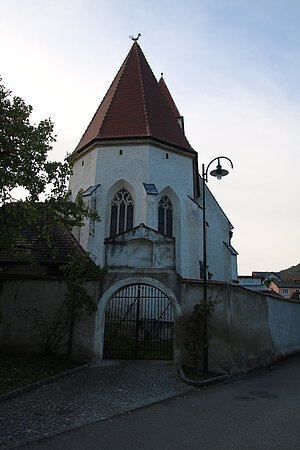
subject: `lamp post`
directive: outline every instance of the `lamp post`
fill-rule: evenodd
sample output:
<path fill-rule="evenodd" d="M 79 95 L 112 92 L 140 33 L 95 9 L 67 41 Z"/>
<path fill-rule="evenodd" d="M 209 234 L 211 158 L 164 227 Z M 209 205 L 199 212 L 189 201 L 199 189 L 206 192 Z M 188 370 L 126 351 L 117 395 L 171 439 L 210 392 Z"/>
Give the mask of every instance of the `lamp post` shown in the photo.
<path fill-rule="evenodd" d="M 217 160 L 218 162 L 215 170 L 210 171 L 211 176 L 217 177 L 218 180 L 220 180 L 229 173 L 228 170 L 222 168 L 220 161 L 221 159 L 225 159 L 230 162 L 232 170 L 233 168 L 233 163 L 228 157 L 220 156 L 215 158 L 210 162 L 205 170 L 204 164 L 202 164 L 202 184 L 203 206 L 203 268 L 204 272 L 203 283 L 203 301 L 206 306 L 207 302 L 207 259 L 206 236 L 206 214 L 205 191 L 205 185 L 208 181 L 208 170 L 212 163 Z M 207 318 L 205 314 L 204 328 L 203 345 L 204 343 L 203 356 L 203 367 L 205 372 L 209 371 L 208 370 L 208 343 L 207 322 Z"/>

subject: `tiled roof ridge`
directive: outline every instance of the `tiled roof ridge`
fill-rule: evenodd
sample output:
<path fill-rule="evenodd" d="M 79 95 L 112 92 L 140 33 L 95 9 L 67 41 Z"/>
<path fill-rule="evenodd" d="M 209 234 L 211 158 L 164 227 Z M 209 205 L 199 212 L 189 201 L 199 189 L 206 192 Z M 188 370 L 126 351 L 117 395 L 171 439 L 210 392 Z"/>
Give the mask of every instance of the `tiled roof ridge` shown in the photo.
<path fill-rule="evenodd" d="M 140 55 L 139 51 L 141 51 L 141 49 L 137 43 L 136 41 L 133 46 L 135 48 L 138 65 L 140 83 L 141 85 L 141 89 L 143 101 L 143 107 L 145 115 L 147 132 L 148 136 L 151 136 L 151 130 L 150 126 L 148 113 L 147 108 L 145 93 L 144 84 L 142 74 L 141 66 Z"/>
<path fill-rule="evenodd" d="M 101 129 L 104 125 L 105 122 L 108 117 L 108 114 L 111 107 L 115 98 L 116 98 L 117 91 L 120 85 L 120 83 L 124 74 L 130 57 L 132 53 L 134 48 L 135 42 L 131 48 L 124 61 L 114 80 L 109 89 L 107 92 L 108 93 L 110 89 L 114 82 L 117 78 L 119 75 L 119 78 L 116 84 L 116 86 L 112 94 L 111 99 L 109 103 L 104 117 L 100 126 L 98 135 L 100 134 L 101 136 Z M 101 105 L 103 101 L 102 101 L 99 107 L 99 109 Z"/>
<path fill-rule="evenodd" d="M 125 59 L 119 70 L 111 83 L 106 93 L 97 109 L 88 125 L 85 130 L 75 150 L 77 151 L 86 144 L 82 142 L 84 137 L 94 120 L 102 106 L 106 100 L 109 94 L 112 94 L 109 102 L 106 108 L 106 111 L 102 120 L 99 127 L 97 135 L 101 134 L 101 129 L 103 126 L 105 119 L 106 119 L 114 97 L 118 87 L 126 66 L 128 62 L 129 57 L 132 53 L 133 45 L 131 49 Z M 111 92 L 114 84 L 116 84 L 115 89 Z"/>
<path fill-rule="evenodd" d="M 177 129 L 177 143 L 172 139 L 166 139 L 165 142 L 183 148 L 193 150 L 185 135 L 172 109 L 168 100 L 162 91 L 161 87 L 154 74 L 151 67 L 148 62 L 142 50 L 137 43 L 137 49 L 139 49 L 139 60 L 141 55 L 143 64 L 139 64 L 139 70 L 143 71 L 142 76 L 142 80 L 146 82 L 145 77 L 147 73 L 152 75 L 154 83 L 153 86 L 155 93 L 157 97 L 157 93 L 161 99 L 161 104 L 169 110 L 170 114 L 175 120 L 171 122 L 174 126 L 173 130 Z M 160 137 L 155 137 L 155 124 L 153 120 L 153 107 L 151 111 L 147 118 L 150 117 L 149 124 L 153 124 L 150 128 L 151 136 L 162 141 L 165 140 Z M 145 93 L 144 101 L 146 102 L 146 107 L 151 105 L 151 100 L 149 94 L 149 89 Z M 179 136 L 179 139 L 183 138 L 183 140 L 179 145 L 178 138 Z M 172 100 L 175 106 L 173 98 Z"/>

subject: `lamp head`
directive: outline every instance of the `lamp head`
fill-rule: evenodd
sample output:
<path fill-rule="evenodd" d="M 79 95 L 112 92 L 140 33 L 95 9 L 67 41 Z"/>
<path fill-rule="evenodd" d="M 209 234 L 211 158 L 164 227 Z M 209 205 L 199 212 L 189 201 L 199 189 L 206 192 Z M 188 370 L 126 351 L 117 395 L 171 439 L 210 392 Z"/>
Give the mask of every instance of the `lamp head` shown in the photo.
<path fill-rule="evenodd" d="M 212 176 L 217 177 L 218 180 L 220 180 L 229 173 L 228 170 L 222 168 L 221 163 L 220 165 L 220 161 L 218 158 L 218 163 L 216 169 L 211 171 L 210 174 Z"/>

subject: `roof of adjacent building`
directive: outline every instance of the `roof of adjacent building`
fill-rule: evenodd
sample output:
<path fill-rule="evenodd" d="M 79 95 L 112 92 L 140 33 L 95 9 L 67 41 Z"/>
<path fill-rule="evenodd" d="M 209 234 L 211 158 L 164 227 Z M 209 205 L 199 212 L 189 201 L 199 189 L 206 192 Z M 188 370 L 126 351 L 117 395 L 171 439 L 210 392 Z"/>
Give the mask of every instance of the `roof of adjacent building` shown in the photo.
<path fill-rule="evenodd" d="M 257 278 L 261 278 L 263 279 L 268 277 L 272 275 L 273 275 L 279 278 L 279 272 L 275 272 L 259 271 L 253 271 L 252 274 L 253 277 Z"/>
<path fill-rule="evenodd" d="M 23 233 L 22 242 L 20 242 L 15 253 L 12 255 L 4 251 L 0 252 L 0 264 L 11 263 L 29 263 L 31 258 L 34 263 L 45 265 L 51 265 L 60 266 L 68 263 L 71 257 L 78 253 L 85 253 L 84 249 L 80 245 L 71 232 L 58 226 L 54 226 L 52 233 L 51 243 L 52 247 L 50 249 L 46 242 L 39 234 L 38 229 L 34 226 L 25 226 Z"/>
<path fill-rule="evenodd" d="M 292 281 L 294 280 L 286 281 L 282 281 L 272 280 L 272 281 L 277 287 L 282 288 L 300 288 L 300 281 Z"/>
<path fill-rule="evenodd" d="M 107 92 L 94 116 L 75 150 L 79 153 L 94 142 L 115 139 L 150 138 L 194 153 L 176 118 L 179 113 L 175 104 L 164 82 L 158 83 L 139 45 L 135 42 L 132 46 L 126 58 Z"/>

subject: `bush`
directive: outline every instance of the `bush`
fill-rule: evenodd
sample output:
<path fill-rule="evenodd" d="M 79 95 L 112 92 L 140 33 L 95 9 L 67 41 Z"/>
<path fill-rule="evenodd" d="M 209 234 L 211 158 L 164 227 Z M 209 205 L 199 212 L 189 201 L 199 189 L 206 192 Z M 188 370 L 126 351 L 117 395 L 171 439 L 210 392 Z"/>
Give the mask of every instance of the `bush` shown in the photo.
<path fill-rule="evenodd" d="M 192 369 L 196 374 L 203 370 L 203 361 L 205 341 L 204 335 L 205 333 L 205 326 L 213 314 L 215 306 L 220 301 L 214 301 L 210 299 L 206 302 L 202 301 L 200 304 L 196 304 L 192 313 L 188 316 L 181 319 L 181 328 L 183 336 L 183 344 L 185 349 L 191 358 Z"/>

